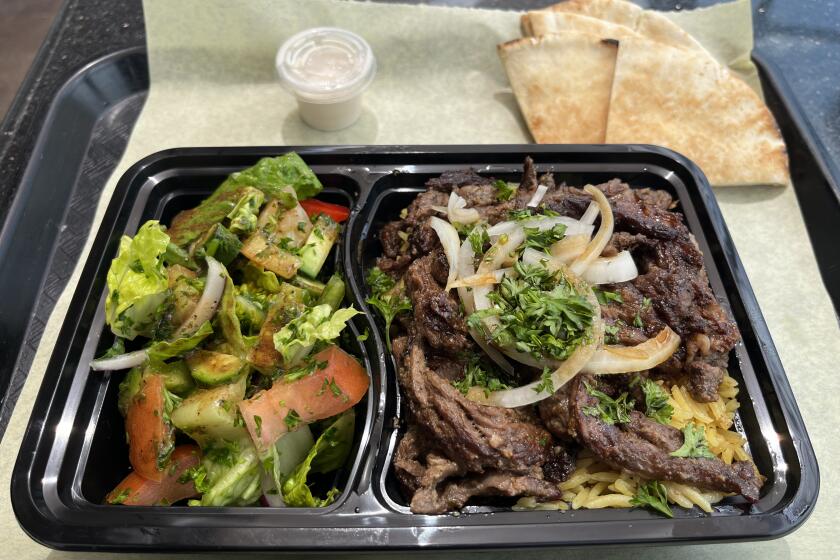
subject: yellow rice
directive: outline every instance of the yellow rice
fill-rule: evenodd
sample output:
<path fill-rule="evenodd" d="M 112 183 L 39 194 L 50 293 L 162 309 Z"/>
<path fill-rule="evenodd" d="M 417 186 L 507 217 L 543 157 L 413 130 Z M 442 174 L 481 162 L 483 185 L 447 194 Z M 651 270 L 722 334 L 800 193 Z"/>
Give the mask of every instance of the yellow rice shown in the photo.
<path fill-rule="evenodd" d="M 630 501 L 640 486 L 648 480 L 626 471 L 618 471 L 596 459 L 587 449 L 578 455 L 575 472 L 565 482 L 559 483 L 562 493 L 562 501 L 538 503 L 534 498 L 528 497 L 520 499 L 514 509 L 566 510 L 570 509 L 632 508 Z M 739 405 L 737 400 L 738 382 L 727 374 L 720 385 L 718 401 L 708 403 L 696 402 L 685 389 L 676 385 L 671 388 L 669 402 L 674 410 L 670 425 L 680 429 L 690 422 L 703 426 L 710 450 L 723 461 L 730 465 L 734 460 L 752 461 L 744 449 L 745 439 L 732 429 L 734 414 Z M 667 490 L 669 502 L 689 509 L 695 505 L 707 512 L 711 512 L 713 504 L 723 499 L 727 494 L 667 481 L 663 483 Z"/>

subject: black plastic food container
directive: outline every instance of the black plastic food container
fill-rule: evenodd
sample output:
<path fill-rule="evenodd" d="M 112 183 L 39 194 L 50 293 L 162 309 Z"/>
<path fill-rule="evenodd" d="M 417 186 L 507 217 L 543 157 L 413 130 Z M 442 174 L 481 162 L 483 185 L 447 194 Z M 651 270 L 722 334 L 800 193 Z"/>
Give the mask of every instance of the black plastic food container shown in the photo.
<path fill-rule="evenodd" d="M 14 510 L 22 527 L 37 541 L 58 549 L 307 551 L 535 547 L 756 540 L 782 536 L 798 527 L 814 508 L 820 480 L 815 456 L 783 369 L 712 192 L 700 171 L 685 158 L 665 149 L 647 146 L 485 146 L 417 146 L 178 149 L 153 154 L 132 167 L 120 180 L 94 242 L 49 363 L 13 473 L 11 491 Z M 116 388 L 123 373 L 91 373 L 86 364 L 111 340 L 104 322 L 105 274 L 123 233 L 132 235 L 146 219 L 170 220 L 178 210 L 195 205 L 230 173 L 291 149 L 301 154 L 327 187 L 320 198 L 354 206 L 334 265 L 347 276 L 349 301 L 367 312 L 364 272 L 379 254 L 378 229 L 407 205 L 428 179 L 445 171 L 470 167 L 499 179 L 518 180 L 526 154 L 532 156 L 539 171 L 553 171 L 556 179 L 574 185 L 603 182 L 616 176 L 634 187 L 661 187 L 674 195 L 702 251 L 712 289 L 737 322 L 743 338 L 731 355 L 729 372 L 740 382 L 738 427 L 748 438 L 750 452 L 766 480 L 759 502 L 751 506 L 738 497 L 720 503 L 713 514 L 677 508 L 672 520 L 638 509 L 515 512 L 505 507 L 471 506 L 458 515 L 411 515 L 396 485 L 390 464 L 400 427 L 400 400 L 392 358 L 386 353 L 383 336 L 371 314 L 353 320 L 354 335 L 369 329 L 372 335 L 355 350 L 364 358 L 372 380 L 369 394 L 358 407 L 355 450 L 337 481 L 344 490 L 336 503 L 324 509 L 141 507 L 100 505 L 104 496 L 129 470 L 122 421 L 116 410 Z"/>

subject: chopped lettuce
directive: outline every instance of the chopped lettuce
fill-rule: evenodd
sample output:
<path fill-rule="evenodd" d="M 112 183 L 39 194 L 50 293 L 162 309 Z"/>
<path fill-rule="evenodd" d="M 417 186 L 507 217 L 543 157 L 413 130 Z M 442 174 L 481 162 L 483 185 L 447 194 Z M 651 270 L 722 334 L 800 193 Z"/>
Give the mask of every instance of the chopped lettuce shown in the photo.
<path fill-rule="evenodd" d="M 229 183 L 236 185 L 246 185 L 259 189 L 269 196 L 282 200 L 282 187 L 288 185 L 293 186 L 298 200 L 314 197 L 324 189 L 317 177 L 305 162 L 295 152 L 289 152 L 281 156 L 261 159 L 253 166 L 240 172 L 232 173 L 222 186 L 223 187 Z"/>
<path fill-rule="evenodd" d="M 195 348 L 206 338 L 213 333 L 213 329 L 209 321 L 205 321 L 194 334 L 169 341 L 158 341 L 151 344 L 147 349 L 149 358 L 162 361 L 177 356 L 181 355 Z"/>
<path fill-rule="evenodd" d="M 280 282 L 277 276 L 273 272 L 265 270 L 249 261 L 248 263 L 243 266 L 241 270 L 245 284 L 251 284 L 255 289 L 262 290 L 269 293 L 278 293 L 280 290 Z"/>
<path fill-rule="evenodd" d="M 226 216 L 230 221 L 230 225 L 229 230 L 236 235 L 249 235 L 257 228 L 257 216 L 265 198 L 264 194 L 260 191 L 256 190 L 251 190 L 242 196 L 232 211 Z"/>
<path fill-rule="evenodd" d="M 233 505 L 248 505 L 253 503 L 262 495 L 260 462 L 256 450 L 248 439 L 236 442 L 219 441 L 207 446 L 200 466 L 191 469 L 182 477 L 182 481 L 194 480 L 197 490 L 202 493 L 201 499 L 190 500 L 189 505 L 218 507 Z"/>
<path fill-rule="evenodd" d="M 315 441 L 308 425 L 302 425 L 297 429 L 287 433 L 278 439 L 263 459 L 263 468 L 266 475 L 263 488 L 266 493 L 280 493 L 283 483 L 306 458 L 309 451 L 313 448 Z"/>
<path fill-rule="evenodd" d="M 240 321 L 237 315 L 237 299 L 236 290 L 232 280 L 227 270 L 224 270 L 226 284 L 219 307 L 217 311 L 217 321 L 223 335 L 232 350 L 233 354 L 239 357 L 244 357 L 247 352 L 247 347 L 243 338 Z"/>
<path fill-rule="evenodd" d="M 308 472 L 329 472 L 342 466 L 346 460 L 353 440 L 355 417 L 352 408 L 337 418 L 319 437 L 303 461 L 292 472 L 282 485 L 282 495 L 286 505 L 293 507 L 324 507 L 333 502 L 340 492 L 337 488 L 331 489 L 324 498 L 318 498 L 313 496 L 307 482 Z"/>
<path fill-rule="evenodd" d="M 162 257 L 169 243 L 169 237 L 156 220 L 145 222 L 133 239 L 124 235 L 121 240 L 118 255 L 112 262 L 107 275 L 108 296 L 106 302 L 106 320 L 115 335 L 132 340 L 139 334 L 147 335 L 153 330 L 168 295 L 168 281 Z"/>
<path fill-rule="evenodd" d="M 330 304 L 321 304 L 309 309 L 300 316 L 294 319 L 273 335 L 274 347 L 281 355 L 286 366 L 290 367 L 295 365 L 307 355 L 317 341 L 329 341 L 337 338 L 349 319 L 360 313 L 352 307 L 339 309 L 333 313 Z"/>

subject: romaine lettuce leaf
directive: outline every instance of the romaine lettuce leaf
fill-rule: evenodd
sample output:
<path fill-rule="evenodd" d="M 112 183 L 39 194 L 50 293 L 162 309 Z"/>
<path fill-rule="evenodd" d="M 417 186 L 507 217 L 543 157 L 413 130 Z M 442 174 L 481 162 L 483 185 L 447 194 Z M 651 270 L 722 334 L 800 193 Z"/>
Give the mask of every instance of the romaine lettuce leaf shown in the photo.
<path fill-rule="evenodd" d="M 127 236 L 122 236 L 118 255 L 112 262 L 107 275 L 108 296 L 106 302 L 106 320 L 115 335 L 132 340 L 139 334 L 149 334 L 155 325 L 168 293 L 168 282 L 162 258 L 170 239 L 156 220 L 145 222 L 133 239 Z"/>
<path fill-rule="evenodd" d="M 222 333 L 229 344 L 233 354 L 239 357 L 244 357 L 247 352 L 247 348 L 242 334 L 240 322 L 236 312 L 236 290 L 229 274 L 225 268 L 224 272 L 226 279 L 225 289 L 217 312 L 217 321 Z"/>
<path fill-rule="evenodd" d="M 338 309 L 333 313 L 330 304 L 321 304 L 308 309 L 305 313 L 289 322 L 273 336 L 275 349 L 280 353 L 286 366 L 294 366 L 309 353 L 316 342 L 321 341 L 329 341 L 337 338 L 349 319 L 360 313 L 352 307 Z"/>
<path fill-rule="evenodd" d="M 327 472 L 338 468 L 343 465 L 352 444 L 355 416 L 352 408 L 337 418 L 319 437 L 305 459 L 292 472 L 282 485 L 282 496 L 287 506 L 294 507 L 324 507 L 333 502 L 340 492 L 337 488 L 331 489 L 324 498 L 318 498 L 313 496 L 307 482 L 308 472 Z"/>
<path fill-rule="evenodd" d="M 282 186 L 291 185 L 294 189 L 298 200 L 310 198 L 320 193 L 323 187 L 317 177 L 305 162 L 293 151 L 280 156 L 263 158 L 252 167 L 239 172 L 232 173 L 225 183 L 230 182 L 237 185 L 246 185 L 260 189 L 266 194 L 274 198 L 282 199 Z"/>
<path fill-rule="evenodd" d="M 162 361 L 185 353 L 192 350 L 208 336 L 213 333 L 213 329 L 209 321 L 205 321 L 194 334 L 169 341 L 158 341 L 151 344 L 147 349 L 147 353 L 150 359 L 158 360 Z"/>

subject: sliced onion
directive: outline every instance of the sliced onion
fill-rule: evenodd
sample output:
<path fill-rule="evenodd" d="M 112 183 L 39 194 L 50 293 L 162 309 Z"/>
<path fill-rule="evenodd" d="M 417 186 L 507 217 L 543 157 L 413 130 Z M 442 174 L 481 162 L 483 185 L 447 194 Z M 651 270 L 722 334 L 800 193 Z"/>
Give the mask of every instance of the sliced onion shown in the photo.
<path fill-rule="evenodd" d="M 523 263 L 532 266 L 542 266 L 543 263 L 551 261 L 552 257 L 544 252 L 527 246 L 522 252 L 521 259 Z"/>
<path fill-rule="evenodd" d="M 587 268 L 583 274 L 583 278 L 592 285 L 609 284 L 628 281 L 638 277 L 638 270 L 632 257 L 629 251 L 622 251 L 613 257 L 601 257 L 594 260 Z"/>
<path fill-rule="evenodd" d="M 601 217 L 601 222 L 599 230 L 581 255 L 578 256 L 571 264 L 569 268 L 576 275 L 581 276 L 590 263 L 600 255 L 612 236 L 614 223 L 612 211 L 609 202 L 604 194 L 598 189 L 591 185 L 585 185 L 584 190 L 592 196 L 600 211 Z"/>
<path fill-rule="evenodd" d="M 446 206 L 430 205 L 429 208 L 437 212 L 443 213 L 444 214 L 448 214 L 448 209 Z"/>
<path fill-rule="evenodd" d="M 475 253 L 469 240 L 467 238 L 462 244 L 459 251 L 459 260 L 457 274 L 459 278 L 465 278 L 475 275 L 474 263 Z M 473 297 L 471 291 L 464 287 L 457 287 L 458 294 L 464 306 L 466 315 L 472 314 L 475 310 Z"/>
<path fill-rule="evenodd" d="M 492 361 L 496 363 L 502 370 L 509 374 L 514 374 L 514 368 L 499 351 L 489 344 L 476 330 L 471 328 L 469 331 L 473 339 Z M 474 275 L 475 271 L 473 263 L 475 257 L 475 253 L 469 240 L 467 239 L 462 243 L 459 253 L 459 261 L 458 272 L 459 278 L 466 278 Z M 463 304 L 466 316 L 472 314 L 475 310 L 474 300 L 472 292 L 465 287 L 458 287 L 458 294 Z"/>
<path fill-rule="evenodd" d="M 583 371 L 596 374 L 608 374 L 638 372 L 653 368 L 670 358 L 680 345 L 680 337 L 672 330 L 666 326 L 654 337 L 638 345 L 629 347 L 613 345 L 606 345 L 599 349 L 585 366 Z"/>
<path fill-rule="evenodd" d="M 481 218 L 479 213 L 475 208 L 466 209 L 467 201 L 452 191 L 448 203 L 448 218 L 451 223 L 471 224 L 476 222 Z"/>
<path fill-rule="evenodd" d="M 550 251 L 551 256 L 564 263 L 568 264 L 583 253 L 590 240 L 591 234 L 579 234 L 575 235 L 569 235 L 551 245 Z"/>
<path fill-rule="evenodd" d="M 436 217 L 429 217 L 429 226 L 436 232 L 443 248 L 449 265 L 449 271 L 447 280 L 446 291 L 450 289 L 452 283 L 457 279 L 460 247 L 460 241 L 458 233 L 450 223 Z"/>
<path fill-rule="evenodd" d="M 559 364 L 551 376 L 553 388 L 555 392 L 561 388 L 575 377 L 590 360 L 595 353 L 603 338 L 603 325 L 600 315 L 600 307 L 594 294 L 590 288 L 577 279 L 571 279 L 593 307 L 594 312 L 592 328 L 592 341 L 576 349 L 569 358 Z M 544 390 L 537 390 L 542 382 L 541 380 L 513 389 L 493 392 L 488 395 L 481 393 L 468 393 L 468 397 L 474 398 L 482 404 L 507 408 L 517 408 L 535 403 L 551 396 L 554 393 Z"/>
<path fill-rule="evenodd" d="M 204 290 L 194 311 L 174 333 L 173 338 L 179 338 L 192 335 L 203 323 L 212 319 L 221 300 L 226 284 L 226 276 L 223 265 L 209 255 L 206 259 L 207 265 L 207 276 Z"/>
<path fill-rule="evenodd" d="M 512 221 L 501 222 L 488 229 L 488 234 L 492 241 L 505 234 L 509 235 L 518 229 L 526 228 L 535 228 L 541 231 L 549 230 L 558 224 L 562 224 L 566 226 L 565 236 L 569 236 L 583 234 L 591 235 L 595 228 L 590 224 L 583 224 L 576 220 L 565 216 L 535 216 L 535 217 L 524 220 L 518 222 Z"/>
<path fill-rule="evenodd" d="M 90 368 L 95 371 L 110 371 L 128 369 L 138 366 L 144 363 L 148 357 L 146 350 L 138 350 L 116 356 L 94 360 L 90 364 Z"/>
<path fill-rule="evenodd" d="M 515 273 L 513 268 L 502 268 L 492 272 L 477 274 L 461 278 L 461 277 L 450 285 L 450 287 L 458 288 L 467 287 L 488 286 L 500 283 L 505 276 L 510 276 Z"/>
<path fill-rule="evenodd" d="M 541 184 L 536 189 L 534 194 L 529 201 L 526 206 L 529 207 L 537 207 L 540 203 L 548 190 L 548 186 Z"/>
<path fill-rule="evenodd" d="M 591 202 L 582 216 L 579 221 L 584 224 L 593 224 L 599 213 L 599 208 L 596 202 Z"/>

